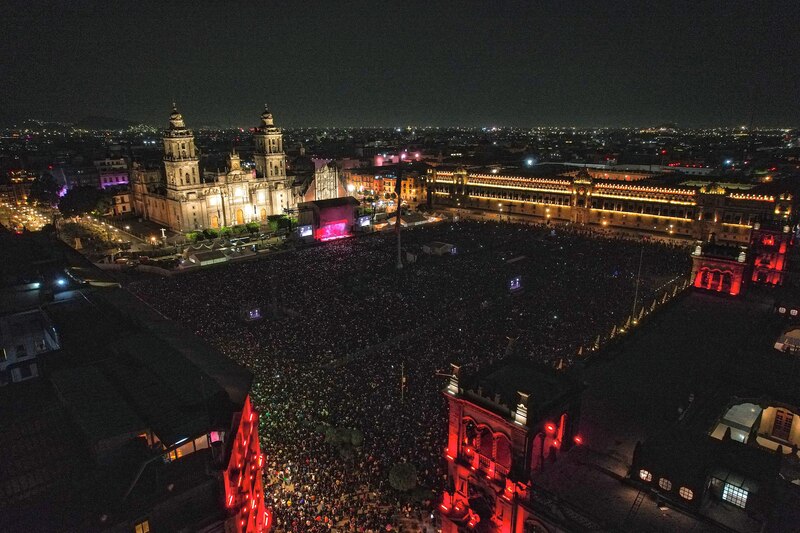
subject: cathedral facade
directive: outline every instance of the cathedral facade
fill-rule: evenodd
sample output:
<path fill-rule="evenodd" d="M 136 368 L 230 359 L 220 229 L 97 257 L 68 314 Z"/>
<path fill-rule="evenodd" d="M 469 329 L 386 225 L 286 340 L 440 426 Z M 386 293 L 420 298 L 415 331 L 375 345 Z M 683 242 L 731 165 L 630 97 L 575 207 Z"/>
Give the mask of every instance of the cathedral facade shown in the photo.
<path fill-rule="evenodd" d="M 254 156 L 255 170 L 243 170 L 238 154 L 234 151 L 229 156 L 226 171 L 201 174 L 199 156 L 193 132 L 187 128 L 181 114 L 173 107 L 168 128 L 163 135 L 163 173 L 134 167 L 132 174 L 132 186 L 135 213 L 139 216 L 164 225 L 175 231 L 184 232 L 218 228 L 256 222 L 265 225 L 269 216 L 285 214 L 295 208 L 300 194 L 293 186 L 293 177 L 287 177 L 282 131 L 274 125 L 273 115 L 266 107 L 261 116 L 261 123 L 254 131 L 253 137 L 255 146 Z"/>

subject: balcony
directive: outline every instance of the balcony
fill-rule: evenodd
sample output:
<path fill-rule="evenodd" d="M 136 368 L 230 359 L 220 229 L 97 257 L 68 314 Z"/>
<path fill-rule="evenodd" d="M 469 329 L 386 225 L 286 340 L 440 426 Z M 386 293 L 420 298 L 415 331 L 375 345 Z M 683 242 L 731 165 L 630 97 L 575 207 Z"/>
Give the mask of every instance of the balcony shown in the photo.
<path fill-rule="evenodd" d="M 508 476 L 509 472 L 509 469 L 499 464 L 495 464 L 495 473 L 496 477 L 500 479 L 504 479 Z"/>
<path fill-rule="evenodd" d="M 176 156 L 165 154 L 163 160 L 172 162 L 193 161 L 197 161 L 199 157 L 186 155 Z"/>

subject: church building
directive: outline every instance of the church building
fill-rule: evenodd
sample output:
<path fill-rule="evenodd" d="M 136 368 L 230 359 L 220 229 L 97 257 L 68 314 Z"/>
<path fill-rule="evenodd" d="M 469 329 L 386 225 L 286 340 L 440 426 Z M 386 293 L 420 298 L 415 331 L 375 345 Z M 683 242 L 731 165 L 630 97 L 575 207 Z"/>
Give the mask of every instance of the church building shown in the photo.
<path fill-rule="evenodd" d="M 234 149 L 229 155 L 225 171 L 201 173 L 199 152 L 196 146 L 194 133 L 187 128 L 182 116 L 174 105 L 167 128 L 163 135 L 163 173 L 159 176 L 152 170 L 134 167 L 132 175 L 133 205 L 137 215 L 180 232 L 193 231 L 239 225 L 252 222 L 266 224 L 269 216 L 285 214 L 296 207 L 299 198 L 302 202 L 302 191 L 294 187 L 294 176 L 287 176 L 282 130 L 274 125 L 273 114 L 265 107 L 261 117 L 261 124 L 253 130 L 255 170 L 244 170 L 239 156 Z"/>

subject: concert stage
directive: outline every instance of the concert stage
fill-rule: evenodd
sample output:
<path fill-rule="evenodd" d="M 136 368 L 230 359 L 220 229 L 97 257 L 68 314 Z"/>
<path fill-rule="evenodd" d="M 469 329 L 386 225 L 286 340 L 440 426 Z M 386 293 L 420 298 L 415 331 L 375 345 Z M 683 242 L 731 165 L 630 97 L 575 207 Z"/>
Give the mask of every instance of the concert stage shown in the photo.
<path fill-rule="evenodd" d="M 299 214 L 299 226 L 298 230 L 300 238 L 312 238 L 319 241 L 326 241 L 352 236 L 355 223 L 355 209 L 361 204 L 352 196 L 332 199 L 307 202 L 298 204 Z"/>

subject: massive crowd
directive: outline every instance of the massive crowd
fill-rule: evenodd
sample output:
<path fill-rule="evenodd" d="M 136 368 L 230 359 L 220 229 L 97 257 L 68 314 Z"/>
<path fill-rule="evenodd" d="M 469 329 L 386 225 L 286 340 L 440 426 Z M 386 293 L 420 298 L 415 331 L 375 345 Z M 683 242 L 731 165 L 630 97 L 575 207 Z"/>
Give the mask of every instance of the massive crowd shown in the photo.
<path fill-rule="evenodd" d="M 570 365 L 583 348 L 630 316 L 639 276 L 638 305 L 647 304 L 667 282 L 690 271 L 688 250 L 661 244 L 593 237 L 569 229 L 461 221 L 403 232 L 404 249 L 414 252 L 429 241 L 454 243 L 458 254 L 439 257 L 419 254 L 416 261 L 397 271 L 393 235 L 372 235 L 333 242 L 179 276 L 135 281 L 129 288 L 164 313 L 185 324 L 230 357 L 253 370 L 257 377 L 251 395 L 262 414 L 260 432 L 268 462 L 265 478 L 267 504 L 273 509 L 279 531 L 377 531 L 397 526 L 403 515 L 428 518 L 444 482 L 441 453 L 447 432 L 442 370 L 456 360 L 470 373 L 513 352 L 546 364 Z M 401 494 L 388 485 L 388 472 L 393 464 L 406 461 L 416 465 L 420 490 Z M 325 425 L 359 430 L 364 442 L 347 448 L 326 442 Z M 242 313 L 257 306 L 262 310 L 263 320 L 246 323 Z M 520 276 L 523 291 L 509 294 L 509 279 Z M 406 376 L 406 390 L 401 394 L 401 376 Z"/>

